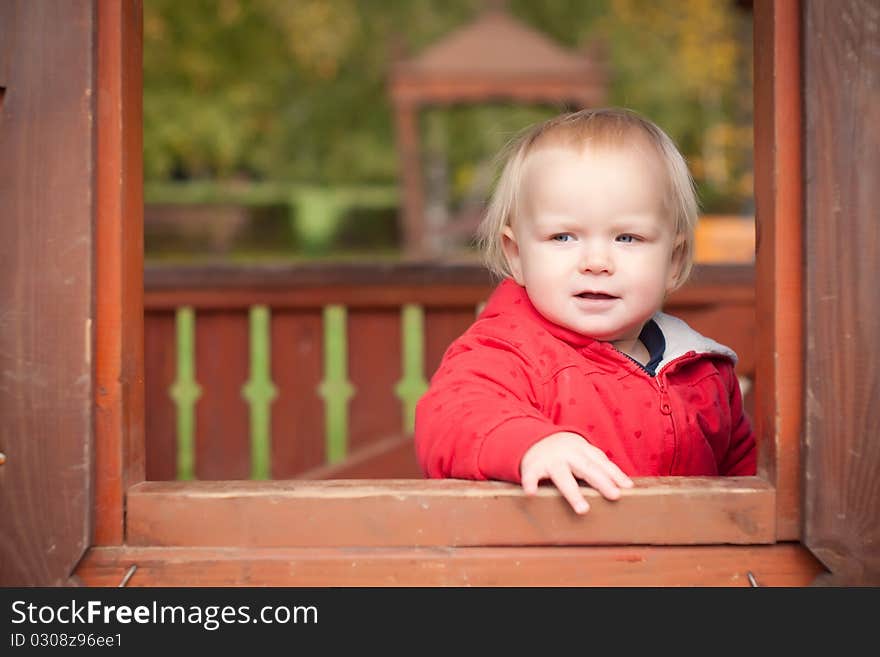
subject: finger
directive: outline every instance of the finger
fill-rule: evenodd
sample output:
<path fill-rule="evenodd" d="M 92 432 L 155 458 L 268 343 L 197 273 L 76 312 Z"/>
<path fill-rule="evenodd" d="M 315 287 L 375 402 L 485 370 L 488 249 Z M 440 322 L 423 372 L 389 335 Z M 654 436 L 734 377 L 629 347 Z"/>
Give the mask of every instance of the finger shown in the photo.
<path fill-rule="evenodd" d="M 605 498 L 611 500 L 617 500 L 620 496 L 620 490 L 612 478 L 603 466 L 605 464 L 599 464 L 593 461 L 577 461 L 571 464 L 571 468 L 575 475 L 586 482 L 600 493 Z"/>
<path fill-rule="evenodd" d="M 535 471 L 527 471 L 522 473 L 522 488 L 527 495 L 534 495 L 537 493 L 539 477 Z"/>
<path fill-rule="evenodd" d="M 627 475 L 615 464 L 611 463 L 613 467 L 611 475 L 617 485 L 623 488 L 634 488 L 634 483 L 631 478 Z"/>
<path fill-rule="evenodd" d="M 616 464 L 609 460 L 608 460 L 603 469 L 610 478 L 617 486 L 625 488 L 632 488 L 634 484 L 630 477 L 623 472 Z"/>
<path fill-rule="evenodd" d="M 551 471 L 550 477 L 557 488 L 577 514 L 584 514 L 591 508 L 582 493 L 576 479 L 568 468 L 564 467 Z"/>
<path fill-rule="evenodd" d="M 588 452 L 590 460 L 600 465 L 607 475 L 617 486 L 625 488 L 632 488 L 634 484 L 630 477 L 623 472 L 617 464 L 610 460 L 604 451 L 592 445 L 588 445 Z"/>

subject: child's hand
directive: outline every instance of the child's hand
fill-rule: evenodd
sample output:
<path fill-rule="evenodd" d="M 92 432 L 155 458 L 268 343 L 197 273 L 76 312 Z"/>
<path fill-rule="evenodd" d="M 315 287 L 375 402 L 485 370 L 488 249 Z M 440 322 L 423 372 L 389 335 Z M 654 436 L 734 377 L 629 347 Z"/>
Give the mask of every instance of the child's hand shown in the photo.
<path fill-rule="evenodd" d="M 604 452 L 591 444 L 578 434 L 567 432 L 560 432 L 548 436 L 532 446 L 524 455 L 521 462 L 521 478 L 523 490 L 530 495 L 537 493 L 538 482 L 549 477 L 577 513 L 582 514 L 589 510 L 589 505 L 580 490 L 576 477 L 581 479 L 600 492 L 606 499 L 615 500 L 620 496 L 620 488 L 632 488 L 633 482 L 617 465 L 610 461 Z"/>

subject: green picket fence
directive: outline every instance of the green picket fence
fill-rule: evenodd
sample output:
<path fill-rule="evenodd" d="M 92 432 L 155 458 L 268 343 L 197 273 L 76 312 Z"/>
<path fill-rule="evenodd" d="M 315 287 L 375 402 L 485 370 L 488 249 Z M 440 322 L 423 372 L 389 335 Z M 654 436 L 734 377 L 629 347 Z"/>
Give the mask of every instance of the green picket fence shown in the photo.
<path fill-rule="evenodd" d="M 148 266 L 145 272 L 145 376 L 148 479 L 245 479 L 289 478 L 316 469 L 350 462 L 391 438 L 412 436 L 416 405 L 448 344 L 471 324 L 493 285 L 484 269 L 476 265 L 394 264 L 361 263 L 349 265 L 177 266 Z"/>
<path fill-rule="evenodd" d="M 270 334 L 271 310 L 265 306 L 259 305 L 249 308 L 249 379 L 241 388 L 241 396 L 249 408 L 250 430 L 251 479 L 269 479 L 272 432 L 270 407 L 279 394 L 271 375 L 271 341 Z M 324 402 L 326 463 L 331 464 L 343 461 L 348 454 L 349 402 L 356 391 L 347 374 L 348 346 L 345 306 L 329 305 L 323 309 L 324 378 L 318 386 L 318 393 Z M 176 377 L 168 391 L 176 410 L 176 446 L 177 480 L 192 480 L 195 476 L 195 410 L 202 393 L 195 366 L 195 337 L 196 313 L 192 307 L 180 307 L 175 314 Z M 400 316 L 402 341 L 400 348 L 403 375 L 394 388 L 394 394 L 403 408 L 400 433 L 411 433 L 414 428 L 416 403 L 427 388 L 424 364 L 424 313 L 421 306 L 409 304 L 402 307 Z"/>

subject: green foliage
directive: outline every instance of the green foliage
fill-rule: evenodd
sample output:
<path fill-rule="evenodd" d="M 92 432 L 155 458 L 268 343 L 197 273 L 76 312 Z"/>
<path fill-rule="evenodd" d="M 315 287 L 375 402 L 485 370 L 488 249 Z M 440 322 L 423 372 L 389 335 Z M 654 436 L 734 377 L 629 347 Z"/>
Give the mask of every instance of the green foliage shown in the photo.
<path fill-rule="evenodd" d="M 328 185 L 396 182 L 399 173 L 386 78 L 397 47 L 411 56 L 476 16 L 484 3 L 480 0 L 146 0 L 144 4 L 144 160 L 146 180 L 201 179 L 271 180 Z M 568 48 L 581 49 L 594 40 L 603 43 L 612 82 L 608 104 L 624 105 L 645 113 L 669 132 L 689 158 L 707 210 L 738 210 L 751 197 L 751 17 L 730 2 L 699 0 L 656 2 L 649 0 L 509 0 L 510 13 Z M 514 134 L 526 125 L 555 113 L 559 108 L 490 105 L 428 109 L 421 115 L 425 150 L 448 161 L 451 198 L 459 200 L 473 190 L 483 164 Z"/>
<path fill-rule="evenodd" d="M 752 194 L 752 74 L 751 15 L 736 8 L 733 3 L 714 0 L 688 0 L 684 2 L 656 2 L 652 0 L 608 0 L 608 12 L 601 16 L 591 28 L 591 34 L 598 36 L 609 47 L 613 73 L 612 98 L 615 104 L 628 106 L 649 116 L 671 135 L 686 156 L 699 187 L 704 209 L 717 212 L 735 212 L 741 210 Z"/>

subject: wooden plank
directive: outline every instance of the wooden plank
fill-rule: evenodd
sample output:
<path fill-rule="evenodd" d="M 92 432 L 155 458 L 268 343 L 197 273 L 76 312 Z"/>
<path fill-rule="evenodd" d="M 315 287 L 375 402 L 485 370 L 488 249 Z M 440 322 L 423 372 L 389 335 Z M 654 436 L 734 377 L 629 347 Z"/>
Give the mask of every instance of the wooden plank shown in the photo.
<path fill-rule="evenodd" d="M 307 309 L 321 308 L 329 304 L 343 305 L 351 309 L 369 309 L 398 307 L 408 304 L 416 304 L 428 308 L 473 307 L 487 299 L 493 290 L 491 286 L 450 286 L 439 284 L 434 286 L 394 285 L 382 287 L 350 285 L 344 286 L 300 287 L 293 285 L 287 288 L 257 287 L 249 288 L 223 287 L 219 284 L 215 287 L 146 288 L 145 303 L 148 310 L 167 310 L 187 305 L 200 309 L 245 309 L 257 303 L 274 308 Z M 669 299 L 677 304 L 712 305 L 722 303 L 753 302 L 755 292 L 749 284 L 705 284 L 693 282 L 673 293 Z"/>
<path fill-rule="evenodd" d="M 880 189 L 877 184 L 880 159 L 877 124 L 880 119 L 880 51 L 877 39 L 880 9 L 876 4 L 845 0 L 832 4 L 807 0 L 805 33 L 806 121 L 806 237 L 806 336 L 810 348 L 806 354 L 806 465 L 804 541 L 834 574 L 833 584 L 880 585 L 880 462 L 878 376 L 880 320 L 876 278 L 880 247 Z"/>
<path fill-rule="evenodd" d="M 797 542 L 767 546 L 732 546 L 658 547 L 644 546 L 586 547 L 394 548 L 259 548 L 99 548 L 90 550 L 77 570 L 77 577 L 87 586 L 116 587 L 133 564 L 137 568 L 127 585 L 139 587 L 246 586 L 328 587 L 439 586 L 610 586 L 690 586 L 749 587 L 748 572 L 753 574 L 760 587 L 799 587 L 809 585 L 823 570 L 822 565 Z"/>
<path fill-rule="evenodd" d="M 278 390 L 278 395 L 272 406 L 272 479 L 285 479 L 325 463 L 325 426 L 323 401 L 318 394 L 318 388 L 323 376 L 323 323 L 320 311 L 303 312 L 282 310 L 272 313 L 272 378 Z"/>
<path fill-rule="evenodd" d="M 247 314 L 240 312 L 215 312 L 196 314 L 196 378 L 203 392 L 196 405 L 195 464 L 196 478 L 206 480 L 229 479 L 249 479 L 250 473 L 249 408 L 242 394 L 242 388 L 248 379 L 249 369 L 249 327 Z"/>
<path fill-rule="evenodd" d="M 177 373 L 175 314 L 168 312 L 151 312 L 144 317 L 144 335 L 145 403 L 149 411 L 145 417 L 146 480 L 174 480 L 177 476 L 177 407 L 169 394 Z"/>
<path fill-rule="evenodd" d="M 0 32 L 0 112 L 3 108 L 2 104 L 6 89 L 9 84 L 17 38 L 16 32 L 11 29 L 2 29 Z M 13 26 L 16 6 L 10 2 L 0 4 L 0 25 L 7 26 Z"/>
<path fill-rule="evenodd" d="M 403 238 L 403 245 L 406 255 L 413 260 L 428 254 L 424 222 L 424 197 L 421 160 L 419 148 L 419 108 L 417 103 L 398 98 L 394 104 L 395 141 L 399 160 L 401 164 L 400 171 L 403 195 L 402 206 L 398 222 Z"/>
<path fill-rule="evenodd" d="M 300 473 L 297 478 L 309 480 L 346 479 L 421 479 L 423 475 L 416 458 L 412 435 L 395 436 L 374 442 L 354 452 L 341 463 L 323 466 Z"/>
<path fill-rule="evenodd" d="M 234 267 L 202 266 L 177 267 L 150 265 L 145 270 L 146 304 L 147 309 L 172 309 L 185 305 L 201 308 L 245 308 L 255 304 L 263 304 L 275 308 L 322 308 L 329 304 L 338 304 L 353 308 L 397 307 L 411 303 L 433 308 L 474 307 L 489 296 L 495 284 L 480 265 L 398 265 L 318 266 L 238 266 Z M 671 296 L 675 303 L 713 303 L 754 299 L 754 268 L 749 265 L 697 265 L 688 284 Z"/>
<path fill-rule="evenodd" d="M 95 480 L 95 544 L 117 544 L 123 541 L 124 490 L 131 485 L 145 479 L 145 422 L 143 293 L 142 94 L 142 9 L 140 1 L 126 3 L 98 2 L 94 4 L 97 17 L 97 139 L 96 182 L 97 197 L 95 266 L 96 364 L 95 469 L 102 475 Z"/>
<path fill-rule="evenodd" d="M 13 1 L 0 3 L 0 31 L 6 78 L 0 127 L 0 191 L 3 212 L 0 222 L 0 453 L 4 454 L 0 471 L 0 586 L 63 585 L 90 543 L 92 522 L 91 488 L 95 382 L 93 294 L 95 275 L 93 265 L 95 201 L 94 170 L 95 23 L 92 2 Z"/>
<path fill-rule="evenodd" d="M 535 497 L 528 497 L 513 483 L 446 480 L 322 481 L 213 482 L 146 482 L 129 489 L 127 535 L 130 545 L 264 547 L 295 546 L 467 546 L 630 543 L 637 544 L 764 543 L 775 539 L 773 488 L 758 478 L 685 478 L 667 477 L 636 480 L 636 488 L 626 491 L 618 502 L 603 501 L 593 489 L 583 488 L 593 507 L 585 517 L 576 515 L 553 486 L 543 486 Z"/>
<path fill-rule="evenodd" d="M 399 286 L 431 289 L 452 287 L 478 289 L 492 288 L 495 284 L 487 270 L 476 262 L 452 263 L 416 263 L 406 262 L 384 263 L 324 263 L 277 265 L 243 264 L 226 265 L 212 264 L 179 265 L 149 264 L 145 267 L 145 286 L 151 290 L 165 290 L 181 288 L 206 289 L 221 287 L 225 289 L 290 288 L 323 288 L 372 287 L 383 288 Z M 751 286 L 754 281 L 754 267 L 749 264 L 706 264 L 696 263 L 688 284 L 711 285 L 721 288 Z"/>
<path fill-rule="evenodd" d="M 803 424 L 803 273 L 802 132 L 802 90 L 800 63 L 801 8 L 799 0 L 757 0 L 754 4 L 754 42 L 755 116 L 754 121 L 756 225 L 756 320 L 757 330 L 755 390 L 755 427 L 759 442 L 759 473 L 775 484 L 777 491 L 777 523 L 779 540 L 795 540 L 801 536 L 801 465 L 800 448 Z"/>
<path fill-rule="evenodd" d="M 354 387 L 354 394 L 350 401 L 348 453 L 391 435 L 400 433 L 403 423 L 402 404 L 395 394 L 395 387 L 402 377 L 401 335 L 401 320 L 399 308 L 389 311 L 354 310 L 348 312 L 348 343 L 349 379 Z"/>
<path fill-rule="evenodd" d="M 734 304 L 730 303 L 711 306 L 668 306 L 667 311 L 685 321 L 696 330 L 733 349 L 739 358 L 736 369 L 738 374 L 754 377 L 756 354 L 755 347 L 756 337 L 756 325 L 755 308 L 753 304 Z"/>
<path fill-rule="evenodd" d="M 692 281 L 670 295 L 666 303 L 668 307 L 698 307 L 734 304 L 754 303 L 755 295 L 753 283 L 731 283 L 727 284 L 701 283 Z"/>
<path fill-rule="evenodd" d="M 462 308 L 444 308 L 430 309 L 425 312 L 425 375 L 428 380 L 436 371 L 447 348 L 457 338 L 473 323 L 476 317 L 476 303 Z"/>
<path fill-rule="evenodd" d="M 179 265 L 149 264 L 145 270 L 145 284 L 149 289 L 202 288 L 237 288 L 242 289 L 292 287 L 392 287 L 396 286 L 419 287 L 491 287 L 491 277 L 487 270 L 476 262 L 468 263 L 365 262 L 359 263 L 333 262 L 329 263 L 257 264 L 213 264 Z"/>
<path fill-rule="evenodd" d="M 397 104 L 458 105 L 464 103 L 484 103 L 488 99 L 505 99 L 527 104 L 539 104 L 558 105 L 564 102 L 580 107 L 598 106 L 603 102 L 605 85 L 602 72 L 580 72 L 574 82 L 568 74 L 552 75 L 542 71 L 538 74 L 524 72 L 516 77 L 516 83 L 511 85 L 511 79 L 498 75 L 483 76 L 478 72 L 467 77 L 457 73 L 447 74 L 431 72 L 416 79 L 402 80 L 395 85 L 394 95 Z M 594 84 L 585 85 L 587 74 Z"/>
<path fill-rule="evenodd" d="M 720 264 L 729 263 L 753 263 L 755 250 L 755 229 L 753 217 L 737 215 L 712 215 L 700 217 L 695 230 L 694 257 L 695 262 Z"/>
<path fill-rule="evenodd" d="M 399 285 L 384 287 L 341 285 L 335 286 L 273 289 L 269 287 L 241 288 L 197 288 L 183 287 L 172 289 L 148 289 L 145 293 L 145 304 L 148 309 L 172 309 L 188 305 L 198 309 L 244 309 L 256 304 L 265 305 L 274 309 L 318 309 L 330 304 L 344 305 L 348 310 L 386 308 L 398 308 L 407 304 L 417 304 L 429 307 L 436 306 L 443 307 L 473 305 L 487 297 L 492 288 L 480 287 L 438 285 L 430 287 L 410 285 Z"/>

